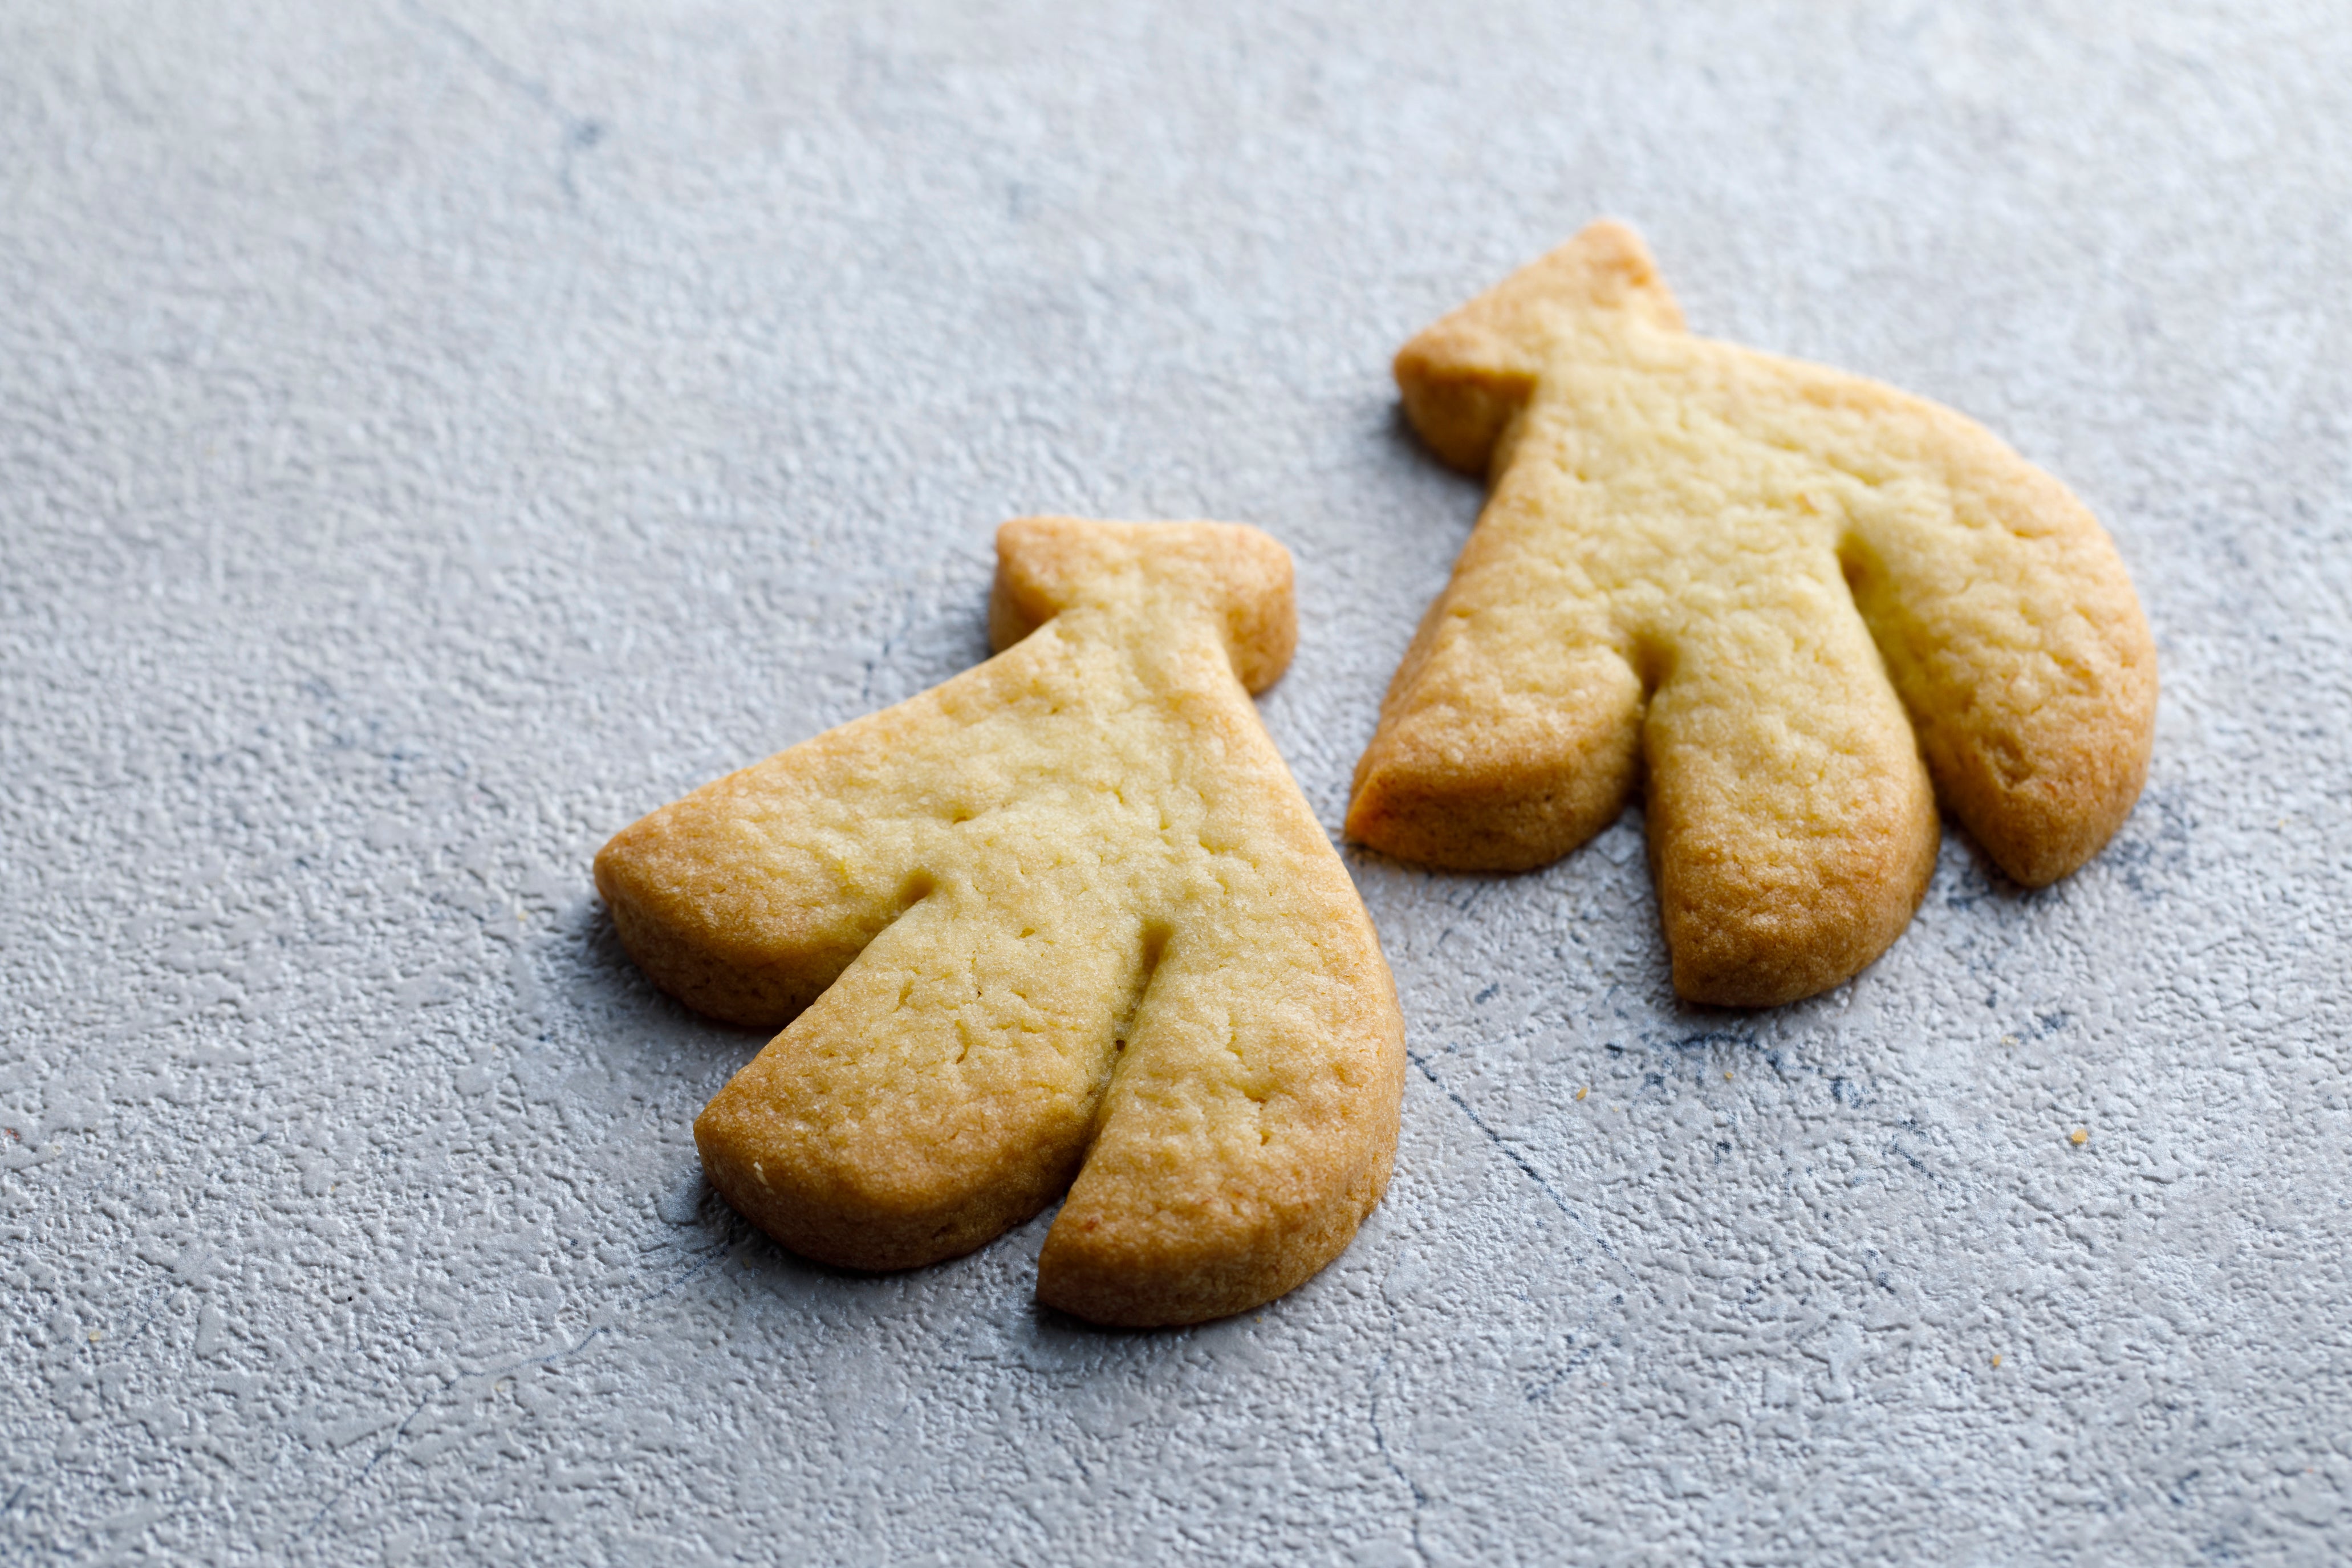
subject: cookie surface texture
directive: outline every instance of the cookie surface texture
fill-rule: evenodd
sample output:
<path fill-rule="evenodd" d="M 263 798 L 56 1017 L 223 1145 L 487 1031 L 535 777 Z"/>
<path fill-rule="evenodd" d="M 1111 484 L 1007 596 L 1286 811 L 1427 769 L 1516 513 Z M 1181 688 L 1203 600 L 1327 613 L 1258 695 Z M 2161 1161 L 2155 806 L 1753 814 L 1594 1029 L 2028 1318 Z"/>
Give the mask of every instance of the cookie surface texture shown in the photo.
<path fill-rule="evenodd" d="M 903 1268 L 965 1253 L 1067 1194 L 1039 1258 L 1038 1298 L 1096 1322 L 1139 1326 L 1196 1321 L 1240 1311 L 1292 1289 L 1339 1254 L 1386 1187 L 1398 1131 L 1404 1038 L 1393 983 L 1355 888 L 1263 727 L 1250 697 L 1281 674 L 1296 639 L 1289 555 L 1257 530 L 1215 523 L 1137 525 L 1036 517 L 1003 526 L 990 621 L 997 658 L 911 700 L 836 729 L 703 788 L 624 830 L 598 856 L 595 877 L 625 946 L 658 984 L 698 1009 L 742 1024 L 786 1026 L 700 1113 L 695 1133 L 709 1179 L 737 1209 L 793 1250 L 847 1268 Z"/>
<path fill-rule="evenodd" d="M 1490 481 L 1481 520 L 1403 658 L 1355 780 L 1347 827 L 1352 838 L 1403 859 L 1457 869 L 1525 870 L 1559 858 L 1614 820 L 1637 785 L 1646 793 L 1646 827 L 1676 990 L 1692 1001 L 1753 1006 L 1787 1002 L 1838 984 L 1878 956 L 1909 921 L 1934 868 L 1940 799 L 2012 879 L 2035 887 L 2069 873 L 2099 849 L 2126 816 L 2146 775 L 2157 691 L 2155 647 L 2122 562 L 2095 518 L 2060 483 L 1965 416 L 1869 380 L 1692 336 L 1638 237 L 1603 222 L 1419 334 L 1396 358 L 1407 416 L 1441 459 Z"/>

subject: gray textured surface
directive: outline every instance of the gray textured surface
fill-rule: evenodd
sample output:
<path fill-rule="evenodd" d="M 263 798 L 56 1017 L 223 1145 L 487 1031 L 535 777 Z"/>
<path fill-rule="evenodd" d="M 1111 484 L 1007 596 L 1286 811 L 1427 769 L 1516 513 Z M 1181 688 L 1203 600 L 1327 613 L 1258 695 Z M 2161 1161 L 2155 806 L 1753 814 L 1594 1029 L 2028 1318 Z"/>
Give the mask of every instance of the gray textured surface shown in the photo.
<path fill-rule="evenodd" d="M 2352 857 L 2352 36 L 2332 6 L 1915 7 L 1598 5 L 1306 14 L 1232 4 L 1097 17 L 740 4 L 520 5 L 457 23 L 421 5 L 13 3 L 0 13 L 0 1556 L 362 1563 L 470 1552 L 530 1561 L 2336 1561 L 2352 1552 L 2344 943 Z M 1256 521 L 1297 553 L 1305 640 L 1265 714 L 1328 823 L 1396 656 L 1477 505 L 1399 433 L 1384 365 L 1408 331 L 1603 212 L 1643 226 L 1700 330 L 1874 374 L 1976 413 L 2072 481 L 2116 531 L 2161 639 L 2166 690 L 2149 790 L 2114 847 L 2066 885 L 2021 897 L 1952 838 L 1926 908 L 1887 959 L 1836 994 L 1758 1016 L 1675 1006 L 1632 818 L 1539 876 L 1444 879 L 1352 858 L 1402 984 L 1415 1058 L 1392 1196 L 1339 1265 L 1266 1311 L 1192 1332 L 1113 1336 L 1038 1315 L 1027 1298 L 1038 1225 L 951 1266 L 876 1280 L 811 1268 L 750 1235 L 697 1184 L 689 1117 L 757 1041 L 683 1016 L 620 958 L 584 875 L 606 833 L 705 778 L 940 679 L 980 655 L 989 528 L 1024 510 Z"/>

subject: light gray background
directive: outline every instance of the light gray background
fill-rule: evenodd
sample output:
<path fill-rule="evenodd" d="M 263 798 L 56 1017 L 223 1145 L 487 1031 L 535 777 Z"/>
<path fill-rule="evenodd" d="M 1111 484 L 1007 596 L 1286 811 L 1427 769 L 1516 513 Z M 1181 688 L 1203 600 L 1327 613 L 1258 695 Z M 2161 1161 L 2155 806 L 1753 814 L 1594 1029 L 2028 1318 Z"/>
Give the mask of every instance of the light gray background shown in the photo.
<path fill-rule="evenodd" d="M 12 1 L 0 15 L 0 1555 L 13 1561 L 1042 1562 L 2324 1562 L 2352 1554 L 2346 1058 L 2352 543 L 2352 31 L 2334 5 L 1649 5 L 1022 7 L 380 3 Z M 813 1268 L 751 1234 L 698 1184 L 689 1118 L 759 1041 L 684 1015 L 625 962 L 585 878 L 604 836 L 702 780 L 938 681 L 980 657 L 992 526 L 1026 510 L 1255 521 L 1297 552 L 1304 639 L 1264 714 L 1328 825 L 1396 657 L 1478 506 L 1400 429 L 1385 366 L 1407 332 L 1603 213 L 1642 226 L 1699 330 L 1874 374 L 1972 412 L 2073 483 L 2114 531 L 2159 636 L 2165 691 L 2148 791 L 2114 846 L 2063 886 L 2022 897 L 1955 836 L 1912 929 L 1859 981 L 1810 1004 L 1751 1016 L 1679 1008 L 1667 988 L 1635 815 L 1541 875 L 1442 878 L 1351 854 L 1401 985 L 1413 1057 L 1395 1186 L 1349 1255 L 1290 1300 L 1195 1331 L 1107 1335 L 1032 1306 L 1039 1221 L 961 1262 L 884 1279 Z"/>

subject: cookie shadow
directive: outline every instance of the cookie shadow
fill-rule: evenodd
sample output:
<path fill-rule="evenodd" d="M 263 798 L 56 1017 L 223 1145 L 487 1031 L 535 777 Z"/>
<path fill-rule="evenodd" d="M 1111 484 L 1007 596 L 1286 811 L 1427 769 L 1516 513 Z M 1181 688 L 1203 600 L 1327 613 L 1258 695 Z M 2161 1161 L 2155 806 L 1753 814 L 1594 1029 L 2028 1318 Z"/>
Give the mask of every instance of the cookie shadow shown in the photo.
<path fill-rule="evenodd" d="M 2026 887 L 2009 877 L 1978 839 L 1957 819 L 1948 815 L 1943 819 L 1945 839 L 1928 897 L 1946 908 L 1964 910 L 1987 901 L 2010 909 L 2022 909 L 2051 898 L 2069 879 L 2064 877 L 2043 888 Z"/>
<path fill-rule="evenodd" d="M 1385 405 L 1385 416 L 1381 424 L 1390 456 L 1416 462 L 1421 466 L 1444 471 L 1444 468 L 1413 428 L 1402 400 L 1391 398 Z"/>
<path fill-rule="evenodd" d="M 1211 1328 L 1233 1319 L 1176 1328 L 1119 1328 L 1093 1323 L 1042 1303 L 1034 1295 L 1037 1258 L 1060 1203 L 962 1255 L 910 1268 L 873 1272 L 831 1265 L 797 1253 L 739 1215 L 714 1192 L 708 1194 L 699 1221 L 739 1268 L 772 1297 L 803 1305 L 830 1297 L 882 1317 L 926 1310 L 932 1290 L 970 1276 L 963 1289 L 977 1299 L 997 1356 L 1034 1371 L 1076 1371 L 1097 1365 L 1127 1350 L 1164 1341 L 1185 1328 Z"/>
<path fill-rule="evenodd" d="M 722 1235 L 736 1264 L 772 1294 L 790 1297 L 803 1296 L 821 1288 L 877 1288 L 897 1281 L 909 1281 L 949 1269 L 966 1259 L 950 1259 L 919 1268 L 888 1272 L 859 1270 L 829 1264 L 797 1253 L 758 1228 L 706 1185 L 705 1211 L 715 1231 Z"/>
<path fill-rule="evenodd" d="M 607 909 L 598 900 L 584 915 L 577 926 L 574 955 L 578 968 L 572 996 L 575 1018 L 602 1047 L 590 1047 L 608 1064 L 656 1070 L 656 1058 L 668 1058 L 668 1068 L 698 1083 L 719 1072 L 731 1077 L 773 1037 L 774 1030 L 726 1024 L 694 1011 L 656 986 L 626 952 Z"/>
<path fill-rule="evenodd" d="M 1461 515 L 1460 537 L 1451 542 L 1457 554 L 1487 499 L 1487 482 L 1485 475 L 1465 473 L 1444 461 L 1423 439 L 1413 426 L 1402 400 L 1391 398 L 1376 426 L 1379 456 L 1392 473 L 1454 502 L 1447 515 Z"/>

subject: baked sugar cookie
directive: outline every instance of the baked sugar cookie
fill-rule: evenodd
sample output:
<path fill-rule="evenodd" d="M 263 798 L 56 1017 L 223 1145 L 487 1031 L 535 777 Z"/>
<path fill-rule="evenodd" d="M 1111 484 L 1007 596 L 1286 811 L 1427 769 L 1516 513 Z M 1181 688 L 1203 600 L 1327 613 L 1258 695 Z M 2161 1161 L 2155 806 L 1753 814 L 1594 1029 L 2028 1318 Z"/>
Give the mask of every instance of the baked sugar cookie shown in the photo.
<path fill-rule="evenodd" d="M 1197 1321 L 1244 1310 L 1292 1289 L 1340 1253 L 1387 1185 L 1398 1127 L 1404 1044 L 1394 986 L 1363 905 L 1249 700 L 1281 674 L 1296 640 L 1290 559 L 1263 532 L 1225 524 L 1130 525 L 1035 517 L 1003 528 L 990 628 L 999 656 L 919 698 L 821 735 L 695 792 L 621 832 L 597 857 L 596 879 L 625 946 L 656 982 L 693 1007 L 737 1023 L 786 1026 L 701 1112 L 695 1133 L 711 1183 L 744 1215 L 795 1251 L 853 1268 L 899 1269 L 965 1253 L 1067 1194 L 1039 1259 L 1039 1299 L 1097 1322 L 1141 1326 Z"/>
<path fill-rule="evenodd" d="M 2157 690 L 2155 647 L 2124 566 L 2099 523 L 2063 485 L 1965 416 L 1868 380 L 1692 336 L 1638 237 L 1603 222 L 1426 330 L 1403 347 L 1394 368 L 1410 419 L 1440 458 L 1491 484 L 1482 518 L 1403 659 L 1356 776 L 1347 830 L 1357 840 L 1407 860 L 1461 869 L 1524 870 L 1560 857 L 1615 818 L 1639 782 L 1676 990 L 1695 1001 L 1754 1006 L 1786 1002 L 1840 984 L 1885 950 L 1923 897 L 1938 846 L 1938 796 L 2011 879 L 2037 886 L 2069 873 L 2098 850 L 2126 816 L 2146 775 Z"/>

